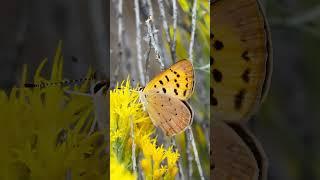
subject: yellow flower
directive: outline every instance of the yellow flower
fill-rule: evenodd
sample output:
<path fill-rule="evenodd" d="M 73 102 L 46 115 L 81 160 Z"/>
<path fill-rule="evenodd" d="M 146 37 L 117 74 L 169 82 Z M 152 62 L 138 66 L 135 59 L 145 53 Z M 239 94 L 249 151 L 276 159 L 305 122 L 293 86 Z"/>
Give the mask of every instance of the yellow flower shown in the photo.
<path fill-rule="evenodd" d="M 153 133 L 154 127 L 146 112 L 143 112 L 142 105 L 139 101 L 139 95 L 136 88 L 131 88 L 129 79 L 124 81 L 114 89 L 110 91 L 110 138 L 111 152 L 114 153 L 117 160 L 120 163 L 129 170 L 132 171 L 132 144 L 133 142 L 137 145 L 136 148 L 136 157 L 139 152 L 140 144 L 144 144 L 149 137 L 149 135 Z M 151 157 L 153 150 L 149 148 L 153 145 L 149 143 L 144 145 L 149 146 L 144 149 L 145 153 L 149 154 Z M 148 161 L 141 161 L 141 164 L 144 170 L 152 172 L 151 169 L 146 169 L 152 164 L 146 165 Z M 131 131 L 131 124 L 133 124 L 134 134 L 133 132 L 134 140 L 133 141 Z M 147 149 L 150 150 L 150 152 L 147 152 Z"/>
<path fill-rule="evenodd" d="M 146 158 L 142 160 L 141 161 L 141 166 L 144 171 L 145 175 L 150 175 L 152 171 L 152 162 L 150 158 Z"/>
<path fill-rule="evenodd" d="M 111 152 L 114 153 L 118 162 L 131 171 L 132 167 L 132 143 L 136 143 L 136 157 L 141 157 L 137 155 L 142 152 L 143 158 L 137 162 L 141 165 L 145 179 L 160 179 L 165 176 L 169 179 L 173 179 L 177 173 L 178 169 L 175 164 L 180 156 L 178 152 L 172 152 L 172 147 L 165 149 L 162 144 L 157 145 L 157 138 L 150 138 L 155 129 L 151 121 L 146 112 L 143 111 L 142 105 L 139 100 L 139 93 L 137 93 L 137 88 L 131 88 L 129 79 L 119 85 L 113 90 L 110 91 L 110 124 Z M 131 128 L 131 124 L 133 124 L 134 132 L 134 142 L 132 139 Z"/>
<path fill-rule="evenodd" d="M 155 147 L 153 143 L 152 144 L 152 140 L 148 137 L 150 136 L 145 135 L 141 137 L 140 136 L 139 146 L 142 150 L 145 157 L 153 156 L 152 155 L 155 150 Z"/>
<path fill-rule="evenodd" d="M 160 178 L 166 173 L 167 169 L 164 167 L 159 168 L 161 169 L 156 169 L 154 172 L 153 178 L 156 180 L 158 179 L 162 179 Z"/>
<path fill-rule="evenodd" d="M 177 161 L 178 161 L 180 155 L 179 155 L 178 151 L 173 152 L 172 149 L 172 147 L 170 147 L 168 151 L 166 151 L 165 155 L 167 159 L 168 165 L 170 167 L 176 166 Z"/>
<path fill-rule="evenodd" d="M 154 149 L 152 155 L 152 156 L 154 163 L 154 167 L 156 170 L 159 166 L 162 160 L 164 160 L 165 156 L 164 158 L 164 152 L 165 152 L 163 148 L 163 145 L 159 146 L 161 147 L 155 148 Z M 154 145 L 155 147 L 155 144 Z"/>
<path fill-rule="evenodd" d="M 121 180 L 132 180 L 136 179 L 135 175 L 133 174 L 129 171 L 121 164 L 118 161 L 114 155 L 114 153 L 111 153 L 110 162 L 110 173 L 111 171 L 110 179 Z"/>
<path fill-rule="evenodd" d="M 66 95 L 63 91 L 64 88 L 57 86 L 53 87 L 28 89 L 29 88 L 13 88 L 8 96 L 4 92 L 0 90 L 0 112 L 1 116 L 0 137 L 3 146 L 0 149 L 0 179 L 64 179 L 68 171 L 74 179 L 105 179 L 107 174 L 107 160 L 105 152 L 106 144 L 103 140 L 104 134 L 100 132 L 96 132 L 92 134 L 88 133 L 94 118 L 92 115 L 92 100 L 88 97 Z M 46 59 L 40 64 L 35 74 L 34 79 L 34 83 L 53 82 L 62 81 L 63 66 L 62 47 L 60 42 L 53 63 L 50 80 L 48 80 L 41 76 L 41 72 L 46 63 Z M 25 65 L 23 69 L 22 85 L 26 82 L 27 76 L 27 66 Z M 88 89 L 88 83 L 84 83 L 78 90 L 83 92 Z M 83 157 L 84 153 L 88 157 Z"/>
<path fill-rule="evenodd" d="M 173 152 L 172 149 L 172 147 L 170 147 L 168 151 L 166 151 L 165 155 L 167 159 L 168 168 L 168 172 L 167 177 L 169 179 L 174 179 L 174 178 L 176 175 L 178 171 L 178 169 L 176 165 L 180 155 L 179 154 L 177 151 Z"/>

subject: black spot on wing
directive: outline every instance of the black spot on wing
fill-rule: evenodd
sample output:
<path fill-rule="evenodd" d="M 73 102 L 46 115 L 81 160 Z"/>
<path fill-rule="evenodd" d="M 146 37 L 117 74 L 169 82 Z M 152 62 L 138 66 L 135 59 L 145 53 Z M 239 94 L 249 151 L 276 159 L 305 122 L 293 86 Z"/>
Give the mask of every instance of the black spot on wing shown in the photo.
<path fill-rule="evenodd" d="M 174 89 L 174 92 L 177 96 L 178 94 L 178 93 L 177 89 Z"/>
<path fill-rule="evenodd" d="M 213 76 L 215 81 L 217 82 L 221 82 L 223 77 L 221 72 L 219 70 L 215 69 L 213 69 Z"/>
<path fill-rule="evenodd" d="M 245 89 L 242 89 L 235 95 L 234 100 L 234 106 L 236 110 L 240 110 L 243 104 L 244 98 L 246 93 Z"/>
<path fill-rule="evenodd" d="M 211 55 L 210 57 L 210 65 L 213 65 L 214 63 L 214 59 Z"/>
<path fill-rule="evenodd" d="M 166 80 L 169 82 L 169 79 L 167 75 L 165 75 Z"/>
<path fill-rule="evenodd" d="M 247 50 L 243 52 L 241 56 L 244 60 L 249 61 L 250 59 L 248 55 L 249 53 Z"/>
<path fill-rule="evenodd" d="M 166 89 L 164 88 L 162 88 L 164 94 L 165 92 L 166 94 Z"/>
<path fill-rule="evenodd" d="M 214 42 L 213 47 L 217 50 L 222 50 L 224 47 L 224 45 L 222 41 L 217 40 L 215 41 Z"/>
<path fill-rule="evenodd" d="M 212 95 L 211 97 L 210 104 L 214 106 L 217 106 L 218 104 L 218 102 L 216 98 Z"/>
<path fill-rule="evenodd" d="M 250 76 L 249 78 L 250 73 L 250 69 L 246 69 L 243 73 L 241 77 L 244 82 L 248 83 L 250 80 Z"/>
<path fill-rule="evenodd" d="M 210 39 L 213 39 L 214 38 L 214 34 L 212 33 L 210 33 Z"/>

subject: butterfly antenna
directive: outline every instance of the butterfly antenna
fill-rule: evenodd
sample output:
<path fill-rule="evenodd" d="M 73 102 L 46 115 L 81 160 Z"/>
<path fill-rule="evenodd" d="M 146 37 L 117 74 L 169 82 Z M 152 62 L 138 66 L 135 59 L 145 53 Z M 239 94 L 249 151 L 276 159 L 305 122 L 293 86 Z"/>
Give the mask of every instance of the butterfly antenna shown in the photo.
<path fill-rule="evenodd" d="M 92 77 L 88 78 L 84 78 L 69 80 L 65 80 L 56 82 L 40 83 L 25 83 L 24 86 L 26 88 L 41 88 L 53 86 L 66 85 L 70 84 L 79 83 L 84 81 L 88 81 L 96 79 L 96 73 L 94 73 Z"/>

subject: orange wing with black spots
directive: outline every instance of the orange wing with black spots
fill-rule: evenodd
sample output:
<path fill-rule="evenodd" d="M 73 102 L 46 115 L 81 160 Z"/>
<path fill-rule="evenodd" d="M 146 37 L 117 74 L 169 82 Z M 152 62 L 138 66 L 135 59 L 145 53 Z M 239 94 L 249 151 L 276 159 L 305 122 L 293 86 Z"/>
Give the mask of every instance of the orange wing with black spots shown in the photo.
<path fill-rule="evenodd" d="M 194 72 L 192 63 L 189 60 L 183 59 L 174 64 L 169 68 L 158 75 L 147 84 L 143 91 L 145 93 L 155 92 L 156 93 L 161 93 L 169 95 L 177 98 L 181 100 L 188 100 L 193 93 L 194 87 Z"/>
<path fill-rule="evenodd" d="M 210 4 L 211 32 L 210 36 L 211 40 L 211 73 L 212 79 L 211 96 L 212 110 L 214 114 L 214 119 L 236 122 L 247 120 L 258 108 L 267 89 L 270 80 L 271 68 L 271 47 L 267 24 L 259 3 L 257 0 L 217 0 Z"/>

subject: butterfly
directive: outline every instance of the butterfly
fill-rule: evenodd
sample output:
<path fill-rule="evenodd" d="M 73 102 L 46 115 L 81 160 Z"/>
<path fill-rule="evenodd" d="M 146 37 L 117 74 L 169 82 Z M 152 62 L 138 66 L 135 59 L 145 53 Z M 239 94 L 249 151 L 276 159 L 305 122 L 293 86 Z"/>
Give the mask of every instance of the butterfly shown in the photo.
<path fill-rule="evenodd" d="M 266 156 L 263 150 L 261 144 L 257 140 L 248 130 L 245 126 L 237 124 L 229 125 L 222 121 L 215 121 L 210 131 L 211 135 L 214 139 L 211 142 L 211 146 L 213 150 L 210 155 L 212 159 L 211 170 L 214 170 L 211 174 L 213 179 L 225 180 L 229 179 L 246 180 L 255 180 L 266 179 L 267 175 L 267 163 Z"/>
<path fill-rule="evenodd" d="M 194 71 L 192 63 L 189 60 L 183 59 L 174 64 L 151 80 L 141 92 L 140 90 L 140 99 L 145 109 L 148 113 L 151 120 L 156 127 L 160 127 L 164 134 L 168 136 L 173 136 L 182 132 L 188 127 L 192 124 L 193 116 L 193 112 L 190 106 L 186 101 L 190 98 L 193 93 L 194 89 Z"/>
<path fill-rule="evenodd" d="M 211 27 L 210 31 L 211 49 L 210 53 L 211 75 L 211 90 L 210 88 L 211 116 L 214 119 L 211 122 L 211 173 L 214 179 L 222 179 L 220 180 L 233 179 L 243 180 L 252 179 L 266 179 L 267 167 L 267 162 L 265 154 L 254 136 L 247 130 L 243 124 L 257 111 L 267 93 L 271 78 L 272 66 L 272 52 L 270 36 L 268 25 L 260 4 L 258 0 L 217 0 L 210 3 L 210 19 Z"/>
<path fill-rule="evenodd" d="M 240 122 L 247 121 L 257 110 L 267 93 L 271 77 L 272 67 L 272 60 L 271 43 L 269 29 L 260 5 L 257 0 L 216 0 L 210 4 L 211 30 L 211 51 L 210 58 L 212 79 L 211 96 L 212 111 L 214 120 L 221 120 L 231 122 Z"/>

